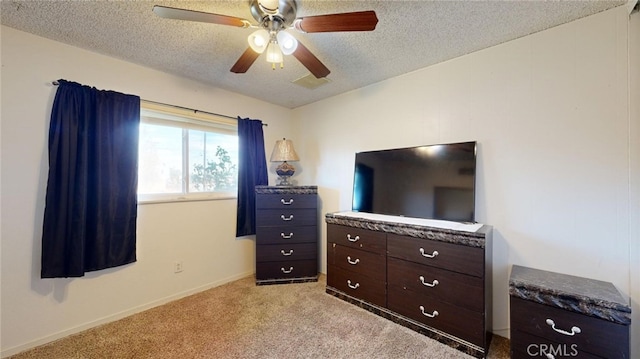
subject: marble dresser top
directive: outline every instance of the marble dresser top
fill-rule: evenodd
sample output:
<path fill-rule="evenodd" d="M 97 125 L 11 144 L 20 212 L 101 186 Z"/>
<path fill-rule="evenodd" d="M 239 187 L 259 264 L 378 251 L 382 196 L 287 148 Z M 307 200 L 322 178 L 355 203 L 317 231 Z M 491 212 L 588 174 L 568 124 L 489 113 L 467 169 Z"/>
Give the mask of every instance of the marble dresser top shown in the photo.
<path fill-rule="evenodd" d="M 317 194 L 317 186 L 268 186 L 260 185 L 255 187 L 255 192 L 261 194 Z"/>
<path fill-rule="evenodd" d="M 491 232 L 491 227 L 486 225 L 478 224 L 465 224 L 454 222 L 431 220 L 423 220 L 424 223 L 414 221 L 409 218 L 385 215 L 374 215 L 367 213 L 349 212 L 326 213 L 325 218 L 326 223 L 346 226 L 402 235 L 463 245 L 472 247 L 485 248 L 486 241 L 490 240 Z"/>
<path fill-rule="evenodd" d="M 509 294 L 515 297 L 602 319 L 621 324 L 627 325 L 631 323 L 631 308 L 628 301 L 611 283 L 607 282 L 514 265 L 513 265 L 509 283 Z"/>

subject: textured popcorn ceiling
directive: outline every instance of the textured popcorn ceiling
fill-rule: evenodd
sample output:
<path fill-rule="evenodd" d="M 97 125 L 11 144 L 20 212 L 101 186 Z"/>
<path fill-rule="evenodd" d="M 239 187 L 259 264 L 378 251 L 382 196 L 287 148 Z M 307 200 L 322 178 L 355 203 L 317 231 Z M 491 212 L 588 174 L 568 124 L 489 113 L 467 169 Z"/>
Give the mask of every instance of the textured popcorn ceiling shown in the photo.
<path fill-rule="evenodd" d="M 318 57 L 331 71 L 328 83 L 313 89 L 302 87 L 291 82 L 309 73 L 293 56 L 285 57 L 285 68 L 272 70 L 262 54 L 245 75 L 228 71 L 247 47 L 246 37 L 254 30 L 218 25 L 158 18 L 151 10 L 154 4 L 242 17 L 255 23 L 249 11 L 248 1 L 35 1 L 2 0 L 0 4 L 1 24 L 7 26 L 99 53 L 202 82 L 289 108 L 294 108 L 530 34 L 618 6 L 626 4 L 628 0 L 548 1 L 537 0 L 525 1 L 319 1 L 299 0 L 297 16 L 305 16 L 366 10 L 375 10 L 380 21 L 374 32 L 302 34 L 293 30 L 288 30 Z"/>

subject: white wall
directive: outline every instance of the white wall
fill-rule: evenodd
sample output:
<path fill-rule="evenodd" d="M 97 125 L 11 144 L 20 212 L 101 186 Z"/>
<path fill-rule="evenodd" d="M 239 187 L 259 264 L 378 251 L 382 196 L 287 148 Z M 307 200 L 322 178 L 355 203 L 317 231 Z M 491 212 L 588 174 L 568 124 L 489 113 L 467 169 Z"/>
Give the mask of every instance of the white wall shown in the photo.
<path fill-rule="evenodd" d="M 494 332 L 508 337 L 508 278 L 511 266 L 516 264 L 613 282 L 624 294 L 631 295 L 629 247 L 639 239 L 631 234 L 630 172 L 632 162 L 637 173 L 639 139 L 637 133 L 630 139 L 628 104 L 627 39 L 628 14 L 622 7 L 433 66 L 361 89 L 296 109 L 294 124 L 303 139 L 297 149 L 304 161 L 316 164 L 313 171 L 305 172 L 306 180 L 319 185 L 323 213 L 350 209 L 354 153 L 359 151 L 472 140 L 479 141 L 477 183 L 477 220 L 493 226 Z M 635 327 L 640 323 L 637 309 L 634 314 Z M 638 181 L 636 176 L 634 187 L 637 193 Z M 634 295 L 640 296 L 636 285 Z"/>
<path fill-rule="evenodd" d="M 290 110 L 187 80 L 7 28 L 2 26 L 2 141 L 2 176 L 1 341 L 3 356 L 34 346 L 100 323 L 118 318 L 181 296 L 255 273 L 253 238 L 235 239 L 236 200 L 140 205 L 138 216 L 138 261 L 128 266 L 91 273 L 80 279 L 39 279 L 42 229 L 47 174 L 47 141 L 50 110 L 55 92 L 51 81 L 61 78 L 100 88 L 138 95 L 144 99 L 229 115 L 263 119 L 269 126 L 264 129 L 268 154 L 276 138 L 291 137 Z M 173 274 L 173 263 L 176 259 L 183 261 L 184 272 Z"/>
<path fill-rule="evenodd" d="M 636 357 L 640 357 L 640 324 L 638 326 L 640 309 L 640 157 L 640 59 L 640 12 L 635 12 L 630 16 L 629 41 L 630 94 L 630 124 L 631 144 L 630 148 L 631 158 L 631 197 L 630 245 L 630 274 L 631 280 L 630 289 L 632 305 L 632 312 L 637 313 L 634 317 L 635 323 L 632 328 L 631 338 L 634 338 L 632 350 Z"/>

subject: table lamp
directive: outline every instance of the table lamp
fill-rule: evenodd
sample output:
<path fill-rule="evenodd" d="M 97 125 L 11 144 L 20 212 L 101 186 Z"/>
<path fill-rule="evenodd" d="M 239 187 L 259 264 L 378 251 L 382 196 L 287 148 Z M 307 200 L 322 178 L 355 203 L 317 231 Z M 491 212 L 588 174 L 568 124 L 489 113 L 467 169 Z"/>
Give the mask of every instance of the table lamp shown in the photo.
<path fill-rule="evenodd" d="M 278 186 L 291 186 L 289 179 L 295 172 L 295 167 L 287 162 L 290 161 L 298 161 L 299 158 L 293 146 L 293 142 L 284 138 L 281 140 L 277 140 L 270 158 L 270 162 L 284 162 L 276 167 L 276 173 L 279 177 Z"/>

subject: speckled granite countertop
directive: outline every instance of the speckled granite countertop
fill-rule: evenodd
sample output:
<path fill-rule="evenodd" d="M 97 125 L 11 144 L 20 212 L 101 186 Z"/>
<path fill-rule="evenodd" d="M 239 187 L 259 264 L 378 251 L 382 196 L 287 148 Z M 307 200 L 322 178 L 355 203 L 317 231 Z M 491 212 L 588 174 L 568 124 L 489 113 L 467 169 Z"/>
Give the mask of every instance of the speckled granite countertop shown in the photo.
<path fill-rule="evenodd" d="M 513 265 L 509 283 L 509 294 L 512 296 L 578 313 L 621 324 L 627 325 L 631 323 L 631 308 L 628 301 L 611 283 L 607 282 L 514 265 Z"/>
<path fill-rule="evenodd" d="M 261 194 L 317 194 L 317 186 L 255 186 L 255 192 Z"/>
<path fill-rule="evenodd" d="M 340 225 L 408 236 L 418 238 L 434 240 L 473 247 L 485 248 L 486 242 L 490 240 L 492 228 L 490 226 L 479 224 L 463 224 L 455 222 L 443 223 L 447 221 L 432 221 L 426 220 L 425 223 L 435 223 L 432 225 L 421 225 L 414 221 L 406 221 L 412 223 L 401 223 L 404 217 L 400 217 L 381 215 L 373 215 L 365 213 L 360 217 L 352 212 L 339 212 L 335 213 L 327 213 L 325 216 L 326 223 Z M 440 224 L 451 227 L 449 228 L 436 227 Z"/>

